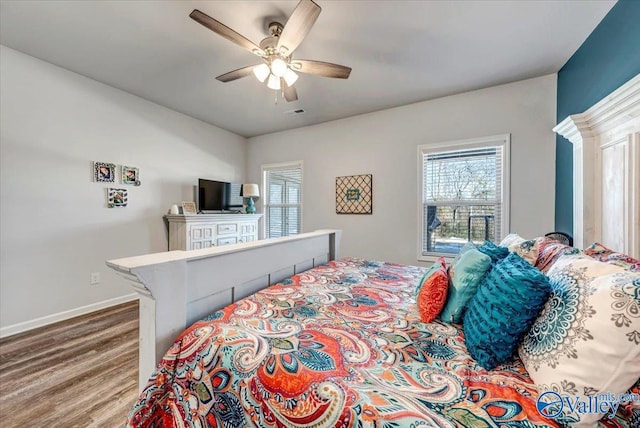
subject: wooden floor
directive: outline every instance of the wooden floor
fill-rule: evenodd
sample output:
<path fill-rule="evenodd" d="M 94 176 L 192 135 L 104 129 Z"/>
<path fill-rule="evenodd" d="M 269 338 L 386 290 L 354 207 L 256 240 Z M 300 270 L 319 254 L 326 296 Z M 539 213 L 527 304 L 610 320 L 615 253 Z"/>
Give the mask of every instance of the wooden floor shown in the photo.
<path fill-rule="evenodd" d="M 0 340 L 0 428 L 18 427 L 122 427 L 137 395 L 138 363 L 138 302 L 134 301 L 9 337 Z"/>

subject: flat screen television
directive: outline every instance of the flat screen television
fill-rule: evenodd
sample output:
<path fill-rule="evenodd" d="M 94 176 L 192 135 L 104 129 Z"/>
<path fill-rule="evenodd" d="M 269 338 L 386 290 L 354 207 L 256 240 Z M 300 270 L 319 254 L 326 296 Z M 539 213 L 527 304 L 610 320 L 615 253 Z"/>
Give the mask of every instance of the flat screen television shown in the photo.
<path fill-rule="evenodd" d="M 199 179 L 198 190 L 198 207 L 199 211 L 236 211 L 241 209 L 243 205 L 243 199 L 241 195 L 242 184 L 217 181 L 213 180 Z"/>

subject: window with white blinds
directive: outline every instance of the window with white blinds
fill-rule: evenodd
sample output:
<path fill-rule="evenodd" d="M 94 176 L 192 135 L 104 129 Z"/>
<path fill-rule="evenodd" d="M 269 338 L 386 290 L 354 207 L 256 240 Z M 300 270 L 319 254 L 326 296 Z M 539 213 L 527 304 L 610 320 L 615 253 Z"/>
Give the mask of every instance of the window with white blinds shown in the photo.
<path fill-rule="evenodd" d="M 266 238 L 272 238 L 293 235 L 301 233 L 302 185 L 302 162 L 295 162 L 286 164 L 268 165 L 262 166 L 263 178 L 265 222 L 265 232 Z"/>
<path fill-rule="evenodd" d="M 424 256 L 456 254 L 467 241 L 481 243 L 487 240 L 499 242 L 508 229 L 509 209 L 508 197 L 509 175 L 508 167 L 510 135 L 502 135 L 491 137 L 443 144 L 419 146 L 419 163 L 422 177 L 419 198 L 421 206 L 420 222 L 421 228 L 418 259 Z"/>

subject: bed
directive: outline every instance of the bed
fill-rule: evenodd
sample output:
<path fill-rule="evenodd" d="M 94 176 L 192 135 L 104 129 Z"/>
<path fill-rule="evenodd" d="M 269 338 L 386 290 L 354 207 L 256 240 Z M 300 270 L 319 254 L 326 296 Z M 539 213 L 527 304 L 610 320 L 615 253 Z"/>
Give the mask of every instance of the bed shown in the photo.
<path fill-rule="evenodd" d="M 140 295 L 140 398 L 128 417 L 127 426 L 142 427 L 176 426 L 341 427 L 509 427 L 560 426 L 558 421 L 541 417 L 537 407 L 538 391 L 519 357 L 487 372 L 468 353 L 461 325 L 436 322 L 421 323 L 416 308 L 415 288 L 426 268 L 339 257 L 340 230 L 322 230 L 296 236 L 187 252 L 177 251 L 108 261 L 107 265 L 126 278 Z M 640 75 L 627 84 L 583 114 L 569 117 L 555 129 L 574 143 L 574 235 L 579 249 L 598 240 L 640 259 L 639 184 Z M 614 417 L 598 420 L 598 427 L 640 427 L 640 400 L 619 407 Z M 627 328 L 637 312 L 628 312 L 631 318 L 603 318 L 606 327 Z M 640 345 L 640 332 L 626 334 Z M 571 383 L 559 386 L 570 392 Z M 581 323 L 592 315 L 586 311 Z M 614 310 L 629 311 L 629 305 Z M 621 160 L 628 168 L 617 168 Z M 638 382 L 631 391 L 640 392 Z"/>
<path fill-rule="evenodd" d="M 536 409 L 537 391 L 519 359 L 491 371 L 483 370 L 467 353 L 459 325 L 438 322 L 421 323 L 415 303 L 415 286 L 426 269 L 418 267 L 348 258 L 321 265 L 242 299 L 196 322 L 181 334 L 161 360 L 129 416 L 128 427 L 174 426 L 227 427 L 253 426 L 264 427 L 322 426 L 367 427 L 411 427 L 426 426 L 449 427 L 508 427 L 559 426 L 554 421 L 543 418 Z M 622 408 L 620 414 L 602 426 L 628 427 Z"/>

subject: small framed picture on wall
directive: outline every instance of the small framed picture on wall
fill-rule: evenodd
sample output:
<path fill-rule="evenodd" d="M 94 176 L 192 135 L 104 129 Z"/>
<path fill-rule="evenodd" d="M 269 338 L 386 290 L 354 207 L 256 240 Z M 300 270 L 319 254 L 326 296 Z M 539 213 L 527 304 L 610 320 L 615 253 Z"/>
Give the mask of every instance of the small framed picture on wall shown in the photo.
<path fill-rule="evenodd" d="M 108 188 L 107 193 L 108 191 L 108 207 L 111 208 L 122 207 L 126 207 L 128 203 L 128 190 L 126 189 L 112 188 Z"/>
<path fill-rule="evenodd" d="M 123 165 L 121 168 L 122 169 L 121 174 L 122 183 L 124 184 L 138 186 L 141 184 L 139 174 L 139 168 L 135 167 Z"/>
<path fill-rule="evenodd" d="M 116 165 L 112 163 L 100 162 L 94 162 L 94 182 L 109 182 L 113 183 L 115 181 L 115 177 Z"/>

